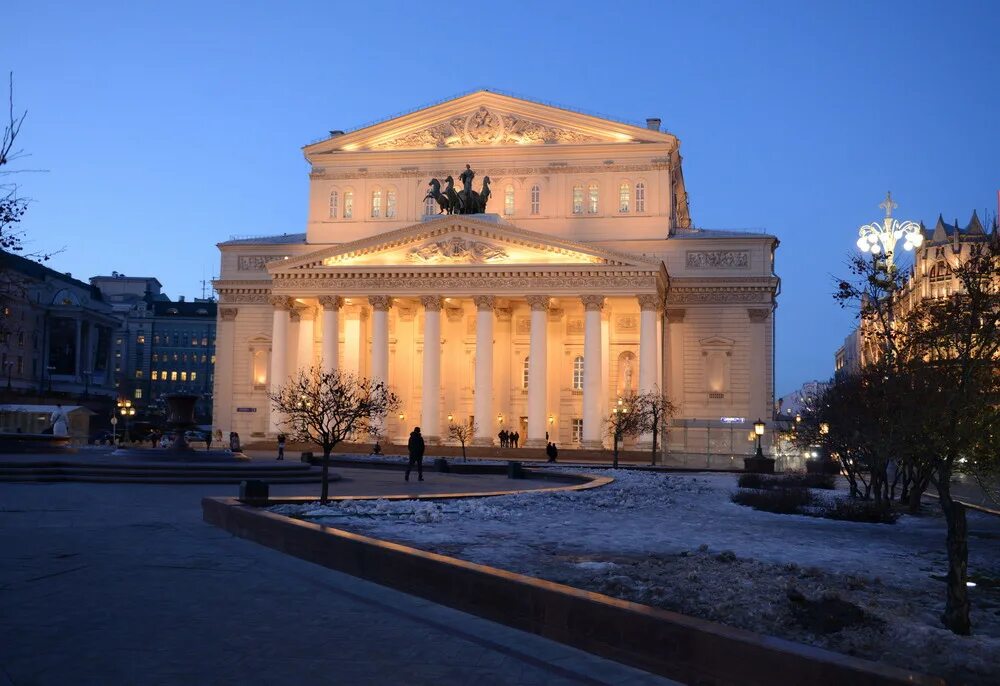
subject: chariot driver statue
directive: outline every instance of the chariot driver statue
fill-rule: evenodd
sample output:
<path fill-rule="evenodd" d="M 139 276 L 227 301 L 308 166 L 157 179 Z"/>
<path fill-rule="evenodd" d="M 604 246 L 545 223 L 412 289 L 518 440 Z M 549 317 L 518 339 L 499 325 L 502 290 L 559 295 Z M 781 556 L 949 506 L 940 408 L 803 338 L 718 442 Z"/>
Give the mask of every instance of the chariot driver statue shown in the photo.
<path fill-rule="evenodd" d="M 465 170 L 460 174 L 459 179 L 463 185 L 462 195 L 463 207 L 472 209 L 473 205 L 473 194 L 472 183 L 476 173 L 471 169 L 471 165 L 467 164 Z M 462 213 L 469 213 L 469 210 L 466 210 Z"/>

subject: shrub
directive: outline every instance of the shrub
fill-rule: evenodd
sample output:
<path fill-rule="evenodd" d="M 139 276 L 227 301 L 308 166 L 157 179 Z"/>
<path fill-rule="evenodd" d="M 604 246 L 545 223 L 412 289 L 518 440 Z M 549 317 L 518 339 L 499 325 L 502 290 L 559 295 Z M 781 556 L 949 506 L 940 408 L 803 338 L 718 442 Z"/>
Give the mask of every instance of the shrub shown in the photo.
<path fill-rule="evenodd" d="M 778 485 L 791 488 L 795 487 L 832 490 L 836 489 L 836 480 L 835 476 L 828 474 L 817 474 L 819 473 L 808 474 L 793 473 L 782 475 L 776 479 Z"/>
<path fill-rule="evenodd" d="M 899 515 L 887 505 L 883 505 L 871 500 L 845 499 L 838 499 L 822 510 L 822 516 L 830 519 L 870 523 L 895 523 Z"/>
<path fill-rule="evenodd" d="M 758 473 L 748 472 L 740 475 L 738 481 L 738 486 L 741 488 L 764 489 L 770 487 L 764 483 L 768 481 L 762 474 Z"/>
<path fill-rule="evenodd" d="M 752 507 L 753 509 L 782 514 L 801 514 L 801 508 L 809 504 L 812 500 L 812 494 L 807 489 L 771 488 L 767 490 L 754 490 L 742 488 L 732 495 L 731 500 L 738 504 Z"/>

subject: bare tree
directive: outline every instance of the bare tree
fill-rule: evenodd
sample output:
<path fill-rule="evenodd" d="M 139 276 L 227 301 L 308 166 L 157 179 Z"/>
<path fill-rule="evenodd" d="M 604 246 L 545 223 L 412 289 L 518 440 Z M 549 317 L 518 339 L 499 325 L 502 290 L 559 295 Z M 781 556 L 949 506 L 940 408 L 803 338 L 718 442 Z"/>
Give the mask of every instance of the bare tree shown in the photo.
<path fill-rule="evenodd" d="M 645 430 L 646 421 L 639 395 L 630 390 L 624 395 L 618 398 L 606 421 L 606 432 L 613 442 L 613 467 L 617 469 L 619 461 L 619 447 L 626 438 L 638 436 Z"/>
<path fill-rule="evenodd" d="M 658 389 L 654 389 L 640 395 L 637 399 L 637 406 L 643 417 L 645 425 L 643 432 L 652 433 L 651 465 L 655 465 L 658 445 L 658 440 L 665 441 L 668 421 L 677 411 L 676 406 L 667 398 L 666 394 Z"/>
<path fill-rule="evenodd" d="M 359 431 L 367 431 L 368 427 L 399 407 L 400 401 L 384 382 L 360 377 L 337 370 L 331 372 L 315 366 L 301 371 L 273 393 L 268 394 L 273 409 L 281 418 L 280 424 L 293 440 L 314 443 L 323 449 L 321 503 L 328 502 L 330 454 L 337 445 Z"/>
<path fill-rule="evenodd" d="M 460 443 L 462 450 L 463 462 L 467 461 L 466 452 L 466 446 L 474 437 L 477 427 L 474 419 L 466 423 L 459 423 L 451 422 L 448 427 L 448 437 Z"/>

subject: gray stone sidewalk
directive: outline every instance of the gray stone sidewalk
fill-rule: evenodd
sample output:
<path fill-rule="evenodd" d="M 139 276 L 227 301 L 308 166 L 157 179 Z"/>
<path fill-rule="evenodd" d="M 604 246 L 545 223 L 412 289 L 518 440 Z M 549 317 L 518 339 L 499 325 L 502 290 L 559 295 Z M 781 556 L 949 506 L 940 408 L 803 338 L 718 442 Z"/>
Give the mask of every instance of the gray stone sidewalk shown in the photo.
<path fill-rule="evenodd" d="M 334 572 L 231 536 L 200 521 L 200 497 L 228 494 L 231 489 L 211 486 L 80 484 L 0 484 L 0 684 L 282 684 L 307 683 L 352 684 L 665 684 L 670 682 L 562 645 Z"/>

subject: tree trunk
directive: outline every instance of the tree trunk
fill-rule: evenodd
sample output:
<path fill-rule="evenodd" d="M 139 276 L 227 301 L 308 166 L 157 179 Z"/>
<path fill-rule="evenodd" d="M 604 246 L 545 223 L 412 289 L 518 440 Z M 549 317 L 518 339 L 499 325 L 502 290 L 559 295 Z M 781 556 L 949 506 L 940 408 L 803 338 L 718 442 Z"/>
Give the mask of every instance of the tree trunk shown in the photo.
<path fill-rule="evenodd" d="M 656 422 L 654 422 L 654 428 L 652 432 L 652 443 L 651 462 L 651 466 L 655 466 L 656 462 L 657 441 L 657 437 Z"/>
<path fill-rule="evenodd" d="M 941 506 L 947 522 L 947 542 L 948 562 L 946 608 L 941 618 L 945 627 L 959 635 L 971 635 L 970 604 L 968 596 L 967 579 L 968 551 L 966 509 L 962 503 L 952 500 L 950 492 L 950 474 L 943 474 L 939 476 L 938 488 Z"/>
<path fill-rule="evenodd" d="M 466 446 L 464 442 L 462 442 L 462 444 L 463 462 L 467 462 L 466 451 Z"/>
<path fill-rule="evenodd" d="M 324 447 L 324 452 L 322 465 L 321 490 L 320 502 L 324 505 L 328 504 L 329 481 L 329 475 L 330 449 Z"/>
<path fill-rule="evenodd" d="M 924 489 L 918 486 L 915 480 L 910 484 L 910 489 L 908 495 L 908 510 L 909 514 L 919 514 L 921 502 Z"/>
<path fill-rule="evenodd" d="M 618 445 L 618 437 L 616 434 L 613 438 L 613 467 L 617 469 L 618 467 L 618 458 L 619 454 Z"/>

